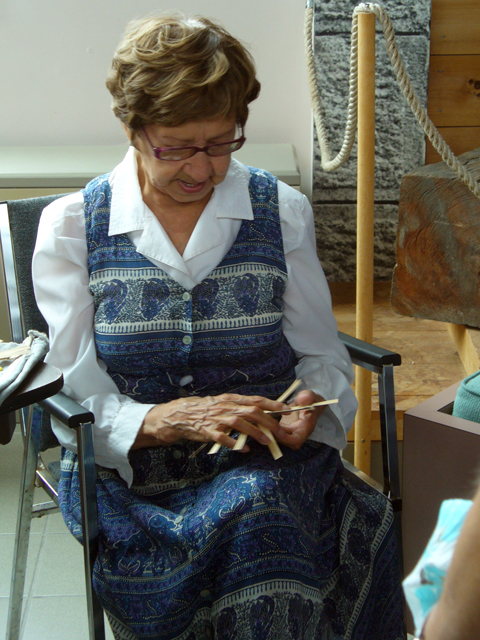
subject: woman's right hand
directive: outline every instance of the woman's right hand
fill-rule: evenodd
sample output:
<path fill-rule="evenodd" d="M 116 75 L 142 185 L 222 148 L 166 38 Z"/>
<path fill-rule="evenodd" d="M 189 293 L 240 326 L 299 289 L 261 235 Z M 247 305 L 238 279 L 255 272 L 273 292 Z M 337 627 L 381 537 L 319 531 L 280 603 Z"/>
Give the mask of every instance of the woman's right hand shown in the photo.
<path fill-rule="evenodd" d="M 258 425 L 269 428 L 275 437 L 281 437 L 283 429 L 275 419 L 264 411 L 279 411 L 287 407 L 284 403 L 257 396 L 244 396 L 236 394 L 223 394 L 219 396 L 191 397 L 182 398 L 166 403 L 157 405 L 148 412 L 134 442 L 132 449 L 155 446 L 169 446 L 180 440 L 191 440 L 201 442 L 213 442 L 232 449 L 237 442 L 226 433 L 233 431 L 243 432 L 252 437 L 262 444 L 268 444 L 269 440 L 258 427 Z M 246 452 L 250 449 L 246 444 L 241 451 Z"/>

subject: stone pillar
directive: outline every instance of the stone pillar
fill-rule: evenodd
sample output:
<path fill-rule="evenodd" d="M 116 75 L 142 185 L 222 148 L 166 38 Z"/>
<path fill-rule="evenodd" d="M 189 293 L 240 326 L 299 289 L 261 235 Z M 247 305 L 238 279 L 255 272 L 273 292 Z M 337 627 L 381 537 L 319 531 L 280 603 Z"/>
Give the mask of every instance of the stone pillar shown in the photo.
<path fill-rule="evenodd" d="M 400 182 L 404 174 L 425 163 L 425 138 L 397 84 L 385 47 L 383 33 L 377 20 L 376 55 L 376 155 L 375 220 L 375 280 L 390 280 L 395 262 L 395 246 Z M 355 256 L 356 248 L 356 144 L 348 162 L 335 172 L 327 173 L 321 167 L 319 149 L 315 134 L 315 151 L 312 201 L 315 217 L 318 254 L 330 281 L 354 281 L 356 276 Z M 341 146 L 347 113 L 351 20 L 353 10 L 360 2 L 351 0 L 315 0 L 315 55 L 324 116 L 333 154 L 337 153 Z M 430 0 L 413 0 L 407 3 L 400 3 L 396 0 L 383 0 L 382 5 L 392 20 L 400 53 L 417 95 L 426 107 L 427 94 L 429 47 Z"/>

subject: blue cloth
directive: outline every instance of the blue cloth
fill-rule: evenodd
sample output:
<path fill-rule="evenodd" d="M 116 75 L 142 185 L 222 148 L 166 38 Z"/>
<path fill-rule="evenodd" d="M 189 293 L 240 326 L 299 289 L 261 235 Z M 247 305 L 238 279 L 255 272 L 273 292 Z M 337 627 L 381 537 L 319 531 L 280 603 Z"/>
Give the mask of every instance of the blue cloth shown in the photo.
<path fill-rule="evenodd" d="M 345 476 L 338 452 L 327 445 L 309 441 L 298 451 L 285 450 L 282 459 L 274 461 L 268 449 L 254 442 L 248 455 L 224 449 L 214 457 L 204 451 L 190 460 L 199 443 L 181 441 L 172 446 L 134 450 L 129 455 L 134 477 L 130 490 L 115 471 L 98 467 L 97 491 L 99 508 L 100 547 L 94 570 L 94 584 L 117 640 L 304 640 L 400 640 L 403 636 L 403 606 L 391 506 L 384 497 Z M 277 397 L 293 379 L 295 358 L 281 331 L 281 296 L 287 280 L 275 181 L 263 172 L 253 171 L 250 186 L 255 220 L 244 222 L 230 252 L 210 276 L 194 289 L 191 302 L 184 299 L 185 290 L 135 252 L 125 236 L 109 238 L 105 234 L 108 222 L 108 192 L 103 178 L 92 185 L 93 198 L 87 197 L 87 235 L 89 239 L 91 279 L 97 310 L 95 324 L 97 347 L 119 389 L 137 399 L 158 402 L 178 397 L 180 376 L 191 373 L 194 381 L 185 389 L 202 395 L 231 391 Z M 60 505 L 68 527 L 78 539 L 82 539 L 77 455 L 63 450 Z M 186 349 L 183 337 L 193 338 Z M 133 327 L 141 331 L 130 339 Z"/>
<path fill-rule="evenodd" d="M 458 389 L 454 403 L 453 410 L 453 415 L 461 418 L 475 422 L 480 423 L 480 371 L 477 371 L 463 380 Z"/>
<path fill-rule="evenodd" d="M 267 448 L 251 443 L 252 452 L 244 455 L 224 449 L 214 457 L 202 452 L 190 461 L 189 455 L 199 444 L 183 442 L 171 447 L 135 450 L 129 455 L 136 475 L 130 491 L 112 470 L 98 468 L 100 547 L 94 571 L 94 585 L 117 639 L 194 640 L 398 640 L 403 639 L 403 607 L 391 505 L 379 494 L 357 481 L 345 479 L 338 452 L 322 443 L 308 442 L 298 451 L 284 450 L 284 456 L 275 462 Z M 78 466 L 75 454 L 68 451 L 63 454 L 60 502 L 69 529 L 81 540 Z"/>

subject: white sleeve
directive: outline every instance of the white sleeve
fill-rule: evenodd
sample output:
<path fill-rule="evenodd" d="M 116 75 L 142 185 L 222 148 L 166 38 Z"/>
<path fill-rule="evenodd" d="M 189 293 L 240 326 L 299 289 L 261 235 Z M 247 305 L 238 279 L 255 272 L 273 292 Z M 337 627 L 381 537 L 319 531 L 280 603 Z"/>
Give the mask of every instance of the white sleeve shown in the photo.
<path fill-rule="evenodd" d="M 348 352 L 338 337 L 337 326 L 332 310 L 329 288 L 316 252 L 315 232 L 312 209 L 306 197 L 279 182 L 279 200 L 281 221 L 288 275 L 288 283 L 284 296 L 284 309 L 283 332 L 299 359 L 296 369 L 297 378 L 301 378 L 305 384 L 300 388 L 311 389 L 327 399 L 339 398 L 339 403 L 328 407 L 320 418 L 311 439 L 322 442 L 339 449 L 346 445 L 346 435 L 352 426 L 358 403 L 350 386 L 353 380 L 353 369 Z"/>
<path fill-rule="evenodd" d="M 49 326 L 50 350 L 45 360 L 56 366 L 63 372 L 65 384 L 64 392 L 90 410 L 95 415 L 94 432 L 95 459 L 97 463 L 105 467 L 117 469 L 121 477 L 130 485 L 134 476 L 128 460 L 128 453 L 146 414 L 154 405 L 141 404 L 120 393 L 114 382 L 107 373 L 104 363 L 97 358 L 93 334 L 94 304 L 89 288 L 83 202 L 83 195 L 79 192 L 55 201 L 44 210 L 40 221 L 32 265 L 34 288 L 38 306 Z M 76 452 L 76 437 L 74 431 L 54 420 L 53 429 L 61 444 Z"/>

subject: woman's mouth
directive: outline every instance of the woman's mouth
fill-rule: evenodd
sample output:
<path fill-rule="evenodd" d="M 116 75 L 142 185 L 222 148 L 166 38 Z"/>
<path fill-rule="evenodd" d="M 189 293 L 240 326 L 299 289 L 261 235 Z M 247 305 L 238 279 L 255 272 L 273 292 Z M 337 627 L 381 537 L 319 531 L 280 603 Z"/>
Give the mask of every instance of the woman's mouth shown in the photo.
<path fill-rule="evenodd" d="M 197 183 L 193 183 L 178 179 L 178 182 L 182 190 L 186 193 L 192 194 L 201 192 L 204 188 L 206 183 L 205 181 Z"/>

